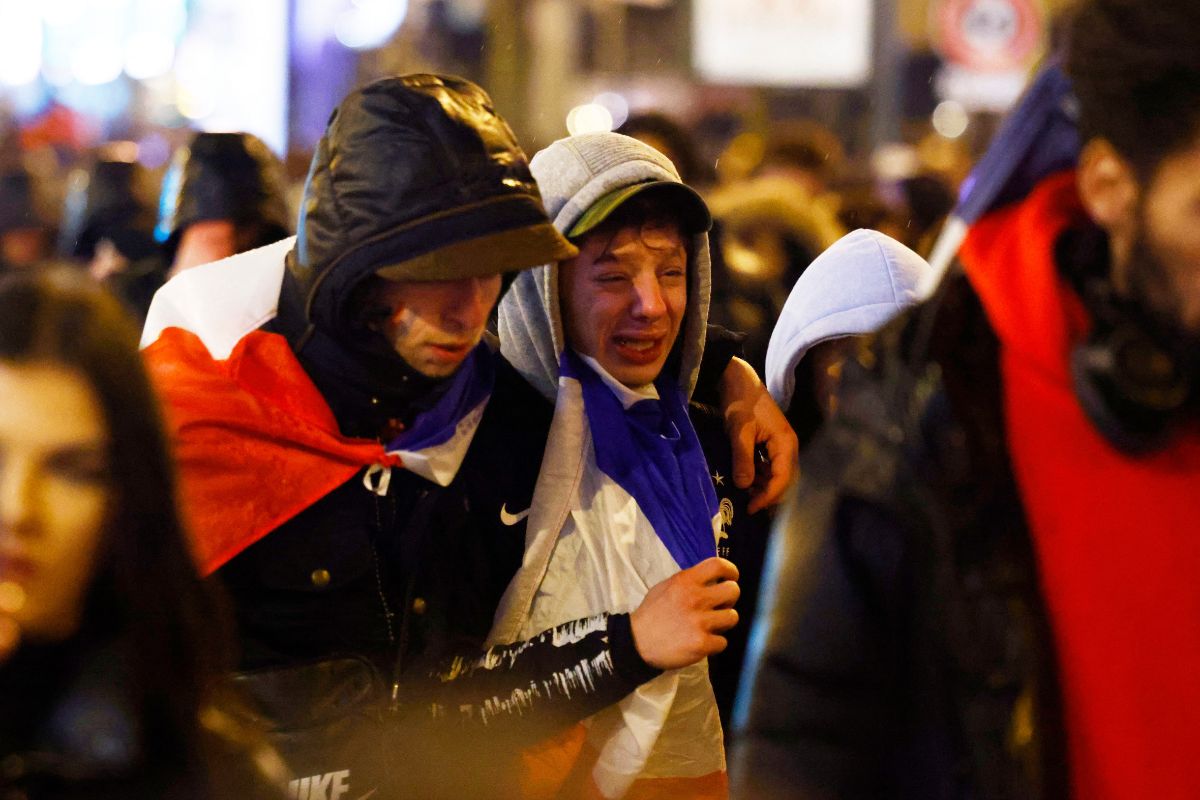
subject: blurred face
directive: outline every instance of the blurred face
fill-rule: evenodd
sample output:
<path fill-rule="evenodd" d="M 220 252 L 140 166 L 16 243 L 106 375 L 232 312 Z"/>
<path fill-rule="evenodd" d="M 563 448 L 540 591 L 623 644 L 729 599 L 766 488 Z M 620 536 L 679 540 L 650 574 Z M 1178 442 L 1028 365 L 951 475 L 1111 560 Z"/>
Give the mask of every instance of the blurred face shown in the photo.
<path fill-rule="evenodd" d="M 259 221 L 234 221 L 226 219 L 199 221 L 189 224 L 181 234 L 168 278 L 188 269 L 223 259 L 270 243 L 276 236 L 271 226 Z"/>
<path fill-rule="evenodd" d="M 124 272 L 129 267 L 129 261 L 109 239 L 101 239 L 96 245 L 93 257 L 88 266 L 88 271 L 91 277 L 98 282 L 102 282 L 113 276 Z"/>
<path fill-rule="evenodd" d="M 594 357 L 609 374 L 626 386 L 635 387 L 651 383 L 661 371 L 682 324 L 687 303 L 687 255 L 682 234 L 676 224 L 649 223 L 641 227 L 631 226 L 590 234 L 579 245 L 580 255 L 559 264 L 559 287 L 568 344 L 578 353 Z"/>
<path fill-rule="evenodd" d="M 1089 214 L 1110 236 L 1113 282 L 1119 292 L 1135 301 L 1176 337 L 1200 338 L 1200 135 L 1190 145 L 1163 158 L 1150 178 L 1141 180 L 1133 168 L 1108 141 L 1097 138 L 1085 144 L 1077 173 L 1078 188 Z"/>
<path fill-rule="evenodd" d="M 827 420 L 837 411 L 837 396 L 843 367 L 852 350 L 855 341 L 853 337 L 845 337 L 819 343 L 809 350 L 805 357 L 810 363 L 812 371 L 814 388 L 817 403 Z"/>
<path fill-rule="evenodd" d="M 4 412 L 0 416 L 0 613 L 15 621 L 25 639 L 55 641 L 68 637 L 78 624 L 105 522 L 110 492 L 107 481 L 106 428 L 97 399 L 83 377 L 71 370 L 48 364 L 18 364 L 0 361 L 0 397 L 4 397 Z"/>
<path fill-rule="evenodd" d="M 39 228 L 12 229 L 0 235 L 0 259 L 11 268 L 22 268 L 35 266 L 46 257 L 48 248 L 46 232 Z"/>
<path fill-rule="evenodd" d="M 231 220 L 204 220 L 189 224 L 181 234 L 169 277 L 173 277 L 182 271 L 228 257 L 238 252 L 236 226 Z"/>
<path fill-rule="evenodd" d="M 501 276 L 493 276 L 445 281 L 400 281 L 378 280 L 366 301 L 371 309 L 369 327 L 383 335 L 402 358 L 421 374 L 434 378 L 448 377 L 454 373 L 481 339 L 490 314 L 498 299 L 501 286 Z"/>
<path fill-rule="evenodd" d="M 1190 148 L 1165 159 L 1140 198 L 1139 220 L 1128 255 L 1127 271 L 1130 289 L 1160 317 L 1180 332 L 1193 337 L 1200 336 L 1200 142 Z"/>

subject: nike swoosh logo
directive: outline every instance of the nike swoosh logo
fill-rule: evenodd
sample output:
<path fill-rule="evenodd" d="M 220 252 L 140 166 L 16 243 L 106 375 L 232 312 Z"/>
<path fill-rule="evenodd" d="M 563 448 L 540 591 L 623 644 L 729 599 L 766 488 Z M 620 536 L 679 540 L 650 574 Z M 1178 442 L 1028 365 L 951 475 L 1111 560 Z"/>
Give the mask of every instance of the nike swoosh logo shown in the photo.
<path fill-rule="evenodd" d="M 505 503 L 500 510 L 500 521 L 506 526 L 512 526 L 524 519 L 529 515 L 531 509 L 526 509 L 520 513 L 514 514 L 508 512 Z"/>
<path fill-rule="evenodd" d="M 359 800 L 368 800 L 372 797 L 377 793 L 378 789 L 373 789 L 368 792 L 360 797 Z"/>

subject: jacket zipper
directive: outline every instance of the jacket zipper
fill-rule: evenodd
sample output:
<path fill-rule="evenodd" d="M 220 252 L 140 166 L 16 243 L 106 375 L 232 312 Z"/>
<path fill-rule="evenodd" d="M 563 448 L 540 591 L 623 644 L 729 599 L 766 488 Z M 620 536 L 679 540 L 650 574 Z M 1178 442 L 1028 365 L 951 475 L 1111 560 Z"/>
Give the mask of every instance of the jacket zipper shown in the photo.
<path fill-rule="evenodd" d="M 402 658 L 403 642 L 398 647 L 393 621 L 395 615 L 388 602 L 383 582 L 381 560 L 378 549 L 378 539 L 383 536 L 384 532 L 381 508 L 382 499 L 377 492 L 374 499 L 377 533 L 372 542 L 372 552 L 377 592 L 383 611 L 386 625 L 389 644 L 396 653 L 396 667 L 393 672 L 390 688 L 390 708 L 393 712 L 398 709 L 400 685 L 399 680 L 399 663 Z"/>
<path fill-rule="evenodd" d="M 377 533 L 372 542 L 372 553 L 377 592 L 384 615 L 389 645 L 396 646 L 396 638 L 393 624 L 394 614 L 387 599 L 382 577 L 381 561 L 378 550 L 378 538 L 383 535 L 384 530 L 380 506 L 382 501 L 380 497 L 375 496 L 375 514 L 377 526 Z"/>

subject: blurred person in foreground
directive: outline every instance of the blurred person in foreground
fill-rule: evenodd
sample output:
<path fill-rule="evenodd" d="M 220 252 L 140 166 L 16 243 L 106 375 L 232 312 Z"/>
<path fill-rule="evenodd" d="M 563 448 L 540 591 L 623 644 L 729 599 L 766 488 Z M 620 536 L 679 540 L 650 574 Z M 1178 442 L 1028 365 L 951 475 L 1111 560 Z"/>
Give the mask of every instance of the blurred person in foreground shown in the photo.
<path fill-rule="evenodd" d="M 429 74 L 382 79 L 350 94 L 335 111 L 313 159 L 295 238 L 180 273 L 156 295 L 143 336 L 145 357 L 166 398 L 169 418 L 178 434 L 184 496 L 203 569 L 227 588 L 233 599 L 242 649 L 242 679 L 288 751 L 300 787 L 336 785 L 355 796 L 510 797 L 516 749 L 615 703 L 643 682 L 648 667 L 635 645 L 628 608 L 558 627 L 507 647 L 483 649 L 501 595 L 523 560 L 527 518 L 552 410 L 483 336 L 507 273 L 573 256 L 577 251 L 549 222 L 523 152 L 481 88 L 461 79 Z M 730 392 L 730 432 L 748 452 L 764 432 L 752 423 L 770 397 L 751 379 Z M 697 591 L 682 584 L 655 600 L 680 614 Z M 659 645 L 684 649 L 696 626 L 679 625 Z M 791 463 L 781 466 L 761 499 L 779 495 Z M 713 378 L 722 382 L 747 377 L 735 361 Z"/>
<path fill-rule="evenodd" d="M 492 637 L 505 642 L 606 610 L 633 610 L 633 639 L 650 667 L 649 680 L 618 704 L 595 715 L 538 754 L 533 774 L 544 796 L 642 797 L 666 789 L 691 797 L 723 797 L 727 794 L 722 730 L 705 658 L 723 651 L 737 619 L 738 570 L 717 551 L 736 559 L 727 540 L 748 537 L 745 493 L 738 493 L 737 534 L 730 529 L 735 517 L 727 443 L 722 426 L 693 418 L 703 413 L 690 404 L 703 352 L 709 292 L 708 211 L 699 194 L 681 182 L 670 161 L 647 144 L 614 132 L 563 138 L 535 155 L 530 166 L 556 227 L 579 249 L 579 255 L 521 273 L 499 307 L 500 352 L 556 408 L 530 516 L 526 561 L 508 589 Z M 702 619 L 701 635 L 685 658 L 657 652 L 657 643 L 687 618 L 653 617 L 638 605 L 683 569 L 703 588 L 692 614 Z M 726 452 L 725 462 L 708 460 L 705 438 Z"/>
<path fill-rule="evenodd" d="M 138 354 L 136 330 L 111 298 L 71 273 L 50 271 L 0 279 L 0 472 L 0 770 L 0 795 L 32 799 L 177 798 L 281 798 L 282 765 L 222 708 L 216 684 L 228 649 L 220 609 L 198 578 L 174 504 L 173 471 L 154 398 Z"/>
<path fill-rule="evenodd" d="M 963 272 L 948 275 L 934 297 L 884 330 L 867 367 L 846 364 L 838 417 L 807 449 L 801 490 L 775 531 L 768 590 L 774 596 L 753 635 L 763 643 L 743 699 L 740 741 L 731 769 L 736 793 L 745 798 L 1086 798 L 1090 800 L 1193 796 L 1200 781 L 1200 589 L 1194 570 L 1200 559 L 1200 54 L 1200 3 L 1091 0 L 1080 5 L 1070 32 L 1066 66 L 1076 101 L 1051 95 L 1044 102 L 1078 114 L 1077 167 L 1045 175 L 1024 197 L 1009 195 L 972 226 L 959 253 Z"/>
<path fill-rule="evenodd" d="M 899 242 L 874 230 L 857 230 L 841 238 L 813 261 L 796 281 L 771 334 L 766 357 L 765 383 L 797 434 L 802 452 L 820 426 L 836 412 L 839 380 L 844 365 L 869 344 L 865 338 L 919 299 L 918 288 L 931 270 L 923 259 Z"/>

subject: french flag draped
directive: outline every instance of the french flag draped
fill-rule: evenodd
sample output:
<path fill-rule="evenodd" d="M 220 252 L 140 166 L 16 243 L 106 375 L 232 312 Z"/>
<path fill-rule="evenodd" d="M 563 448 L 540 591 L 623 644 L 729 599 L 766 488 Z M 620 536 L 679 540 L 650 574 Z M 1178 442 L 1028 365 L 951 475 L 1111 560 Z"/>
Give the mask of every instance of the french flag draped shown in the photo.
<path fill-rule="evenodd" d="M 437 405 L 417 417 L 407 431 L 388 443 L 342 435 L 332 411 L 282 336 L 261 329 L 275 315 L 286 255 L 295 239 L 287 240 L 186 271 L 165 285 L 153 299 L 142 338 L 143 359 L 160 395 L 179 470 L 181 501 L 198 565 L 206 575 L 363 470 L 364 490 L 386 494 L 392 469 L 400 466 L 444 487 L 453 481 L 489 401 L 494 375 L 491 351 L 482 343 L 460 369 Z"/>
<path fill-rule="evenodd" d="M 677 384 L 664 380 L 654 400 L 619 384 L 593 360 L 567 351 L 562 356 L 555 412 L 528 520 L 525 558 L 500 604 L 488 645 L 525 640 L 562 623 L 608 611 L 633 612 L 654 585 L 714 554 L 719 512 L 707 468 Z M 668 671 L 637 688 L 625 698 L 557 737 L 525 751 L 520 779 L 523 797 L 592 800 L 654 800 L 669 797 L 721 800 L 728 795 L 722 731 L 705 660 L 687 667 Z M 613 670 L 610 657 L 595 668 Z"/>
<path fill-rule="evenodd" d="M 571 350 L 564 351 L 560 364 L 560 374 L 580 382 L 598 468 L 632 497 L 680 569 L 687 569 L 717 554 L 712 525 L 719 508 L 703 452 L 688 415 L 687 402 L 681 389 L 671 380 L 662 376 L 654 383 L 660 399 L 640 400 L 626 408 L 590 365 Z"/>
<path fill-rule="evenodd" d="M 227 359 L 214 359 L 197 335 L 171 326 L 144 349 L 144 359 L 165 406 L 165 415 L 174 440 L 184 514 L 201 573 L 210 573 L 369 465 L 397 466 L 401 458 L 388 455 L 380 442 L 341 437 L 334 416 L 281 335 L 254 331 L 243 338 Z"/>

